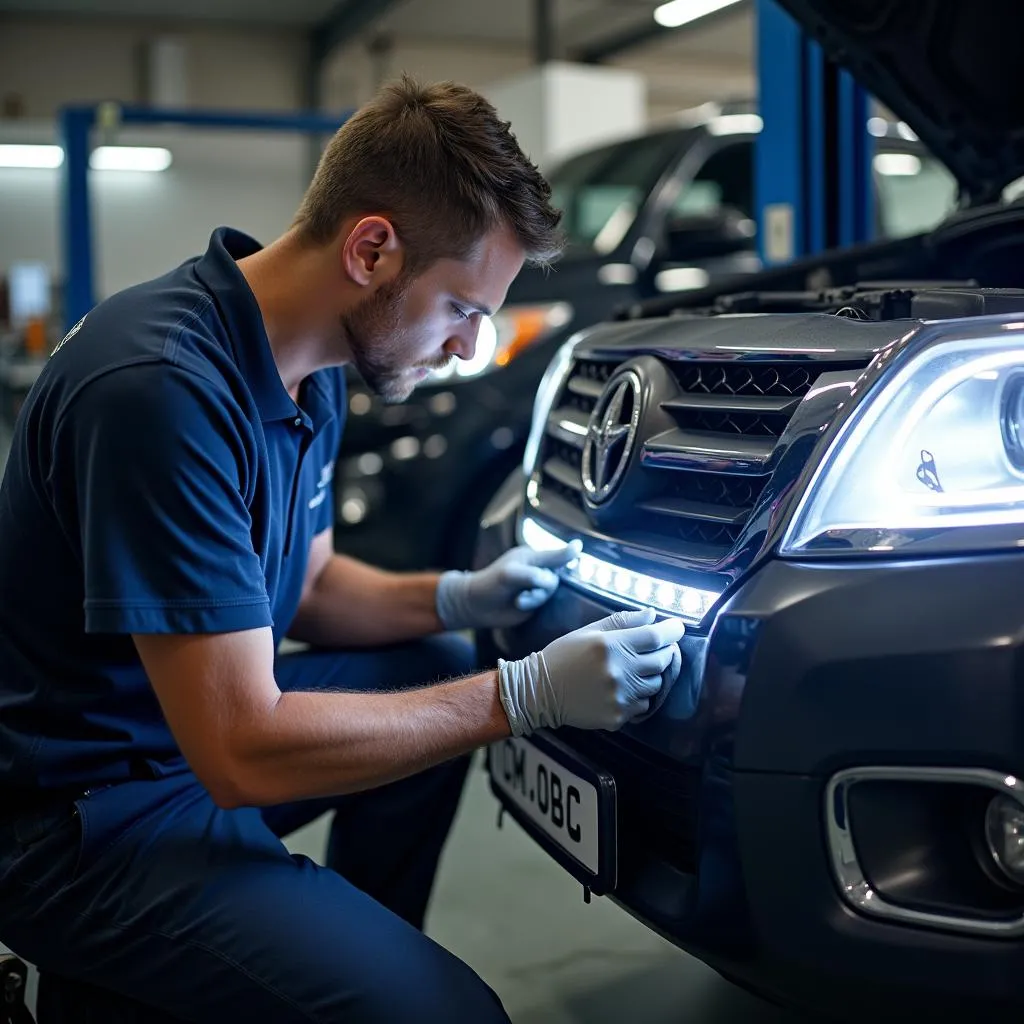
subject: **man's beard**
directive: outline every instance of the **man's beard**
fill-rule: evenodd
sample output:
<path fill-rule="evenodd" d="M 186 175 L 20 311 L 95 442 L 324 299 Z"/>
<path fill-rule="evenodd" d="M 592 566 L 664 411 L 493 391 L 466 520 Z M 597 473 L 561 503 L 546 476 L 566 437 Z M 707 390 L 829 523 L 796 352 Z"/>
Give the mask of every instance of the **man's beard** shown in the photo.
<path fill-rule="evenodd" d="M 450 358 L 446 355 L 430 362 L 411 366 L 406 361 L 408 352 L 416 350 L 415 340 L 408 329 L 402 326 L 402 311 L 410 283 L 403 277 L 380 288 L 353 310 L 341 317 L 339 325 L 356 367 L 367 387 L 387 404 L 397 404 L 407 399 L 416 386 L 415 370 L 420 369 L 438 369 L 447 364 Z"/>

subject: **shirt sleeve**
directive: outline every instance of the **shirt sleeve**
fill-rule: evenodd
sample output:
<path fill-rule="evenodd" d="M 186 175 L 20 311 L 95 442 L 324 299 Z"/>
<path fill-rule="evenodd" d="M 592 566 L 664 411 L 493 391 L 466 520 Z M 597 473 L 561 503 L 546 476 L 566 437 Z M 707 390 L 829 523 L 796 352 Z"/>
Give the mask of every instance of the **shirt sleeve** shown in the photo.
<path fill-rule="evenodd" d="M 253 546 L 249 506 L 257 457 L 251 426 L 225 391 L 194 373 L 164 362 L 119 368 L 85 385 L 71 401 L 55 433 L 51 478 L 71 541 L 79 544 L 84 577 L 85 630 L 90 633 L 200 633 L 229 632 L 272 625 L 272 620 L 262 564 Z"/>

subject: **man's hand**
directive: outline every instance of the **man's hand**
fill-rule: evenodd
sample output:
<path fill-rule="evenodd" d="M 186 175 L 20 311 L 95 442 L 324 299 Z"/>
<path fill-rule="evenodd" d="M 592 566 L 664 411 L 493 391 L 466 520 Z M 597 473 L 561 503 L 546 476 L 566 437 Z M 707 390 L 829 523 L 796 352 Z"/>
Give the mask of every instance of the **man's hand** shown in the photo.
<path fill-rule="evenodd" d="M 477 572 L 446 572 L 440 577 L 437 588 L 436 603 L 438 617 L 447 630 L 470 628 L 502 628 L 515 626 L 524 622 L 554 594 L 560 580 L 555 570 L 564 566 L 579 556 L 581 549 L 580 541 L 574 541 L 555 550 L 537 551 L 525 546 L 515 548 L 507 552 L 486 568 Z"/>
<path fill-rule="evenodd" d="M 686 629 L 677 618 L 656 622 L 653 610 L 620 612 L 555 640 L 542 651 L 515 662 L 499 661 L 499 694 L 514 736 L 525 735 L 541 727 L 554 728 L 568 724 L 577 728 L 615 730 L 659 707 L 681 670 L 681 654 L 678 644 Z"/>

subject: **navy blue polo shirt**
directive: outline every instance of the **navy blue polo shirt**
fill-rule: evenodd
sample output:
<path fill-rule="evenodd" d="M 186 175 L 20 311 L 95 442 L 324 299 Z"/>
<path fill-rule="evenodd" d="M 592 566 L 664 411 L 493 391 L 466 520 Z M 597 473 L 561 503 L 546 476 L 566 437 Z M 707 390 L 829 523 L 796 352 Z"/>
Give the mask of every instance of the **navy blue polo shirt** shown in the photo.
<path fill-rule="evenodd" d="M 234 230 L 215 231 L 205 254 L 152 281 L 123 291 L 102 302 L 72 329 L 47 363 L 20 414 L 0 494 L 0 807 L 4 789 L 87 787 L 146 774 L 157 776 L 186 769 L 130 640 L 132 633 L 215 633 L 272 626 L 277 641 L 286 633 L 298 607 L 311 540 L 332 525 L 331 479 L 345 415 L 344 373 L 337 368 L 308 376 L 294 402 L 278 375 L 257 302 L 234 261 L 259 250 L 259 243 Z"/>

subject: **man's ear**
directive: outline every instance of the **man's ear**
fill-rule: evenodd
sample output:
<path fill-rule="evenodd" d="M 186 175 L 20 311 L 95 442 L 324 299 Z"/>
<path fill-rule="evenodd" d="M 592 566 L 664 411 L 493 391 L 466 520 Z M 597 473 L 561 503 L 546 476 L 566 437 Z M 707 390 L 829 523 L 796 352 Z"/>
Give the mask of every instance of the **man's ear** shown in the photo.
<path fill-rule="evenodd" d="M 359 286 L 376 288 L 397 278 L 401 272 L 404 256 L 404 248 L 391 222 L 385 217 L 374 215 L 361 218 L 354 225 L 343 242 L 340 254 L 344 270 L 349 278 Z"/>

